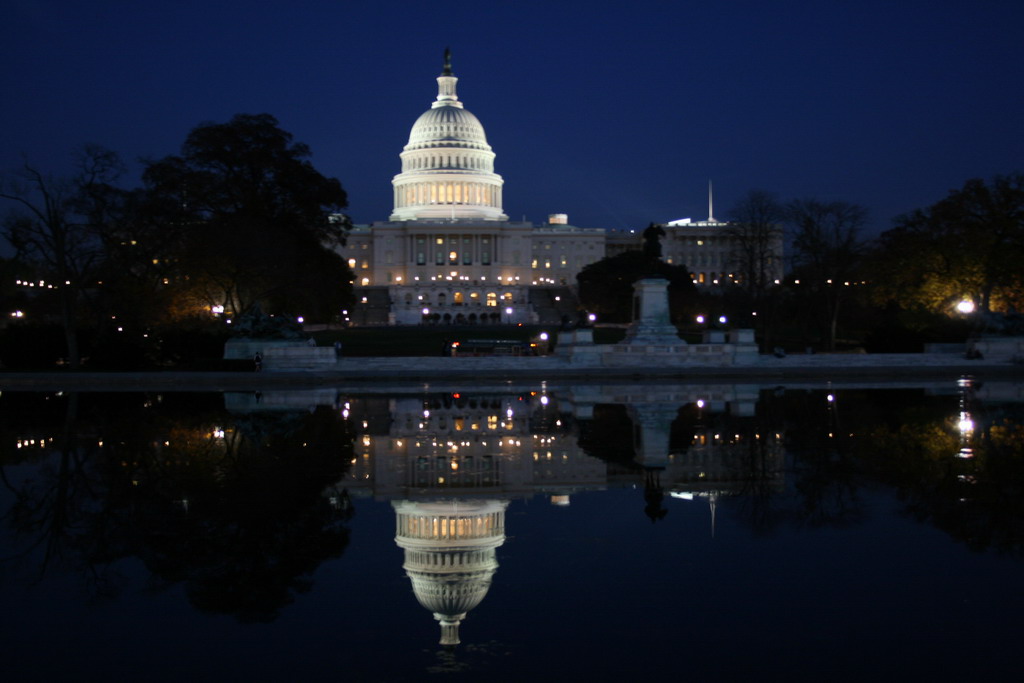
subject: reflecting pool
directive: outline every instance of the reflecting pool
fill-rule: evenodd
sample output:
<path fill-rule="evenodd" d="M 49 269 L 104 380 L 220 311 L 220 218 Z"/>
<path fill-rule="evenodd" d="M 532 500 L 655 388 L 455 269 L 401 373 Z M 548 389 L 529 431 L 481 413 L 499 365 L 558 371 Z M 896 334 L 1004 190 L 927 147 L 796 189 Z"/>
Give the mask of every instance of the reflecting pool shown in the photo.
<path fill-rule="evenodd" d="M 1016 653 L 1024 610 L 1024 386 L 967 379 L 947 384 L 872 388 L 853 385 L 510 385 L 450 387 L 401 386 L 232 393 L 0 393 L 0 596 L 5 680 L 297 680 L 624 680 L 659 675 L 699 680 L 1006 680 L 1019 669 Z"/>

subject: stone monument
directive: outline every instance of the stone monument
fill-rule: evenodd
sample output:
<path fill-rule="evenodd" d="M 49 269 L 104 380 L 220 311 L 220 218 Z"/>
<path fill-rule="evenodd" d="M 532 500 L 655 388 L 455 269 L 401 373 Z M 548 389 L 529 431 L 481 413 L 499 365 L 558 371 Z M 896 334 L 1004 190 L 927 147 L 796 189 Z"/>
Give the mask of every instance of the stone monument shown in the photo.
<path fill-rule="evenodd" d="M 685 346 L 686 342 L 678 336 L 678 332 L 671 321 L 667 289 L 669 280 L 658 277 L 639 279 L 634 285 L 634 309 L 633 320 L 622 343 L 627 345 L 654 346 L 676 345 Z"/>

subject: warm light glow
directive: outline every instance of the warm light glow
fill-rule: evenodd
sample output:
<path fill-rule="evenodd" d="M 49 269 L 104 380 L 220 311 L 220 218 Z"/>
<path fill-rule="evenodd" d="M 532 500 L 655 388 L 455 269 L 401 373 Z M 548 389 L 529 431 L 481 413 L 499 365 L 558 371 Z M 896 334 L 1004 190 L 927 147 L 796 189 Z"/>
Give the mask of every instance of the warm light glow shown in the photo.
<path fill-rule="evenodd" d="M 956 304 L 956 310 L 962 314 L 969 314 L 975 312 L 975 304 L 971 300 L 965 299 Z"/>

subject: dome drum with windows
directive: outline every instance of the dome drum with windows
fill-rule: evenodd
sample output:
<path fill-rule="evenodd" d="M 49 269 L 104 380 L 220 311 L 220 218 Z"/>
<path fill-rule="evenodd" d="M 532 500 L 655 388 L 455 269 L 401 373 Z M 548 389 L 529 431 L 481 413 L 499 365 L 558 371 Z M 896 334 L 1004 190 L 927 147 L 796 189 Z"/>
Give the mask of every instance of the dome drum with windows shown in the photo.
<path fill-rule="evenodd" d="M 451 72 L 450 51 L 446 50 L 444 70 L 438 78 L 438 95 L 430 110 L 421 115 L 412 128 L 408 143 L 401 154 L 402 172 L 393 178 L 394 210 L 391 216 L 392 221 L 451 219 L 490 220 L 503 221 L 509 218 L 502 211 L 502 177 L 493 172 L 495 155 L 487 141 L 483 127 L 475 116 L 464 108 L 456 93 L 457 78 Z"/>

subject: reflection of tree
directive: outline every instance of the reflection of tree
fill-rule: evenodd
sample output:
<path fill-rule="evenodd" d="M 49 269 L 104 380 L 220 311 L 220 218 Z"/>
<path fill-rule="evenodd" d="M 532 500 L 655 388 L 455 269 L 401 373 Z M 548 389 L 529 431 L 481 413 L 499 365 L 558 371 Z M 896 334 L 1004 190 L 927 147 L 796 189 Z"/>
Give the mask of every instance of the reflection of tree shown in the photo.
<path fill-rule="evenodd" d="M 852 453 L 853 434 L 847 420 L 844 402 L 842 415 L 833 394 L 818 392 L 794 392 L 786 397 L 786 436 L 787 450 L 793 455 L 793 484 L 798 498 L 797 507 L 791 511 L 798 523 L 813 526 L 845 527 L 862 522 L 864 514 L 863 502 L 858 492 L 862 483 L 858 475 L 858 467 Z"/>
<path fill-rule="evenodd" d="M 40 464 L 37 477 L 17 485 L 8 479 L 6 470 L 2 470 L 3 483 L 14 492 L 14 503 L 3 517 L 25 543 L 11 559 L 29 560 L 39 558 L 34 580 L 41 580 L 52 566 L 73 567 L 83 575 L 95 594 L 105 594 L 109 589 L 109 575 L 102 566 L 87 559 L 89 549 L 94 543 L 91 527 L 103 515 L 98 505 L 97 492 L 103 487 L 93 466 L 96 450 L 79 436 L 79 396 L 72 393 L 60 400 L 26 401 L 53 420 L 44 433 L 52 434 L 50 440 L 42 439 L 38 453 L 49 453 L 50 457 Z M 4 450 L 2 464 L 13 464 L 19 462 L 18 453 Z M 17 440 L 8 438 L 3 441 L 8 445 Z M 39 430 L 39 423 L 28 422 Z M 32 451 L 37 446 L 33 438 Z"/>
<path fill-rule="evenodd" d="M 1016 412 L 992 411 L 979 422 L 972 438 L 972 458 L 957 457 L 962 443 L 954 418 L 920 420 L 899 426 L 885 425 L 872 430 L 869 436 L 873 447 L 861 453 L 873 476 L 894 487 L 905 504 L 905 511 L 914 518 L 934 525 L 975 550 L 982 551 L 992 548 L 1002 553 L 1024 555 L 1024 429 L 1018 407 Z"/>
<path fill-rule="evenodd" d="M 848 392 L 837 394 L 831 403 L 822 392 L 789 392 L 781 399 L 786 421 L 787 446 L 794 462 L 790 475 L 798 506 L 789 512 L 796 523 L 833 526 L 857 523 L 864 517 L 860 488 L 877 481 L 893 488 L 911 517 L 939 528 L 975 550 L 994 549 L 1019 556 L 1024 550 L 1024 412 L 1018 404 L 990 408 L 980 413 L 975 405 L 968 457 L 963 457 L 964 437 L 958 429 L 958 406 L 947 396 L 928 396 L 921 392 L 892 391 Z"/>
<path fill-rule="evenodd" d="M 732 418 L 728 424 L 714 425 L 716 429 L 741 436 L 735 449 L 737 477 L 740 481 L 740 487 L 736 494 L 739 514 L 757 533 L 770 533 L 783 517 L 780 513 L 782 468 L 781 445 L 775 435 L 780 429 L 779 424 L 782 416 L 778 409 L 778 402 L 765 395 L 758 403 L 755 415 L 747 418 Z"/>
<path fill-rule="evenodd" d="M 8 516 L 18 530 L 34 540 L 28 544 L 53 543 L 66 556 L 74 557 L 83 570 L 105 565 L 124 557 L 139 556 L 155 577 L 169 583 L 184 582 L 189 597 L 199 609 L 233 614 L 243 620 L 269 620 L 298 593 L 309 590 L 311 573 L 326 559 L 339 556 L 347 545 L 350 507 L 336 505 L 321 493 L 340 479 L 351 457 L 352 437 L 343 419 L 325 407 L 310 413 L 262 413 L 235 419 L 222 411 L 195 413 L 181 405 L 181 412 L 166 403 L 188 403 L 182 397 L 155 407 L 153 398 L 122 395 L 105 399 L 104 409 L 64 431 L 63 444 L 74 444 L 88 431 L 89 456 L 69 446 L 56 458 L 57 469 L 38 482 L 17 488 L 17 501 Z"/>
<path fill-rule="evenodd" d="M 191 600 L 202 610 L 235 614 L 242 620 L 269 621 L 297 594 L 310 589 L 309 576 L 324 560 L 341 555 L 348 541 L 348 530 L 342 525 L 351 512 L 336 510 L 321 493 L 340 478 L 351 455 L 351 436 L 335 412 L 322 408 L 311 414 L 260 413 L 240 418 L 220 436 L 216 429 L 204 430 L 171 451 L 157 453 L 121 477 L 121 505 L 131 512 L 127 530 L 137 542 L 133 550 L 156 576 L 171 582 L 184 581 Z"/>
<path fill-rule="evenodd" d="M 593 407 L 593 420 L 578 420 L 579 428 L 578 446 L 589 455 L 607 462 L 619 471 L 637 471 L 641 468 L 635 461 L 635 449 L 633 437 L 633 423 L 628 414 L 624 405 L 600 404 Z M 615 471 L 609 473 L 615 475 Z"/>

